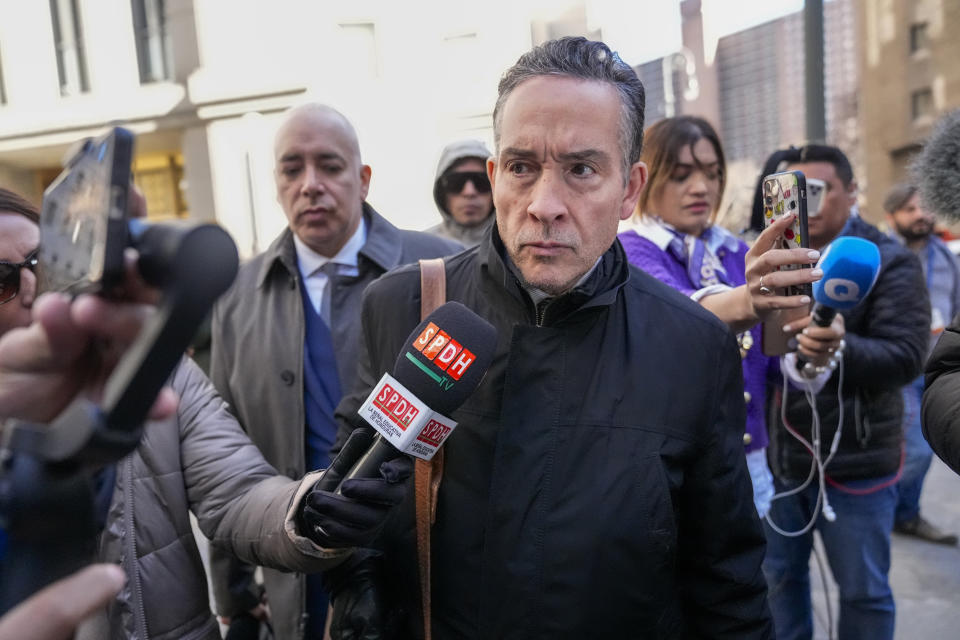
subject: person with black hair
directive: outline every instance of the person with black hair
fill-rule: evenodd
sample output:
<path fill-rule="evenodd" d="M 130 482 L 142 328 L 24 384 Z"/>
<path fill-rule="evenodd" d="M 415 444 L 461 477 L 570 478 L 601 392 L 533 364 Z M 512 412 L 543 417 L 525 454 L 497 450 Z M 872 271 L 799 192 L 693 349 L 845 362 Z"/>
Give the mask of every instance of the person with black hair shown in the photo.
<path fill-rule="evenodd" d="M 446 299 L 459 301 L 495 326 L 499 336 L 493 363 L 475 393 L 451 416 L 459 424 L 446 445 L 432 529 L 415 527 L 414 499 L 402 504 L 377 541 L 361 564 L 344 566 L 346 579 L 333 583 L 333 638 L 688 638 L 769 639 L 772 633 L 762 572 L 763 540 L 743 451 L 745 411 L 739 351 L 732 330 L 708 310 L 630 264 L 616 236 L 619 222 L 630 218 L 648 176 L 642 160 L 644 89 L 634 70 L 603 43 L 563 37 L 532 48 L 502 76 L 493 115 L 495 153 L 486 163 L 496 209 L 496 222 L 478 246 L 445 260 Z M 383 371 L 388 369 L 420 318 L 421 272 L 415 264 L 382 276 L 366 290 L 362 314 L 361 384 L 338 405 L 339 443 L 361 423 L 356 411 Z M 417 531 L 431 531 L 430 562 L 417 566 Z"/>
<path fill-rule="evenodd" d="M 861 304 L 843 313 L 846 329 L 843 363 L 815 396 L 817 414 L 801 391 L 771 388 L 769 461 L 778 492 L 797 491 L 774 501 L 768 519 L 782 530 L 800 531 L 816 516 L 813 529 L 794 537 L 783 536 L 765 522 L 768 545 L 764 566 L 778 639 L 811 638 L 812 613 L 808 565 L 815 529 L 819 531 L 840 593 L 839 636 L 843 640 L 858 638 L 880 640 L 893 638 L 895 606 L 888 579 L 890 563 L 890 539 L 897 497 L 896 484 L 901 462 L 903 405 L 900 390 L 918 374 L 929 340 L 929 305 L 919 261 L 912 253 L 865 221 L 855 211 L 857 187 L 849 161 L 841 149 L 826 145 L 808 145 L 802 148 L 785 150 L 776 156 L 780 169 L 801 170 L 807 178 L 821 179 L 826 186 L 820 211 L 808 218 L 809 245 L 822 251 L 838 236 L 853 236 L 867 239 L 878 246 L 882 262 L 875 286 Z M 794 431 L 810 442 L 814 420 L 820 421 L 822 459 L 832 458 L 825 469 L 826 495 L 837 518 L 829 521 L 819 510 L 818 483 L 805 483 L 814 462 L 810 450 L 789 432 Z M 831 457 L 831 445 L 843 418 L 837 451 Z"/>

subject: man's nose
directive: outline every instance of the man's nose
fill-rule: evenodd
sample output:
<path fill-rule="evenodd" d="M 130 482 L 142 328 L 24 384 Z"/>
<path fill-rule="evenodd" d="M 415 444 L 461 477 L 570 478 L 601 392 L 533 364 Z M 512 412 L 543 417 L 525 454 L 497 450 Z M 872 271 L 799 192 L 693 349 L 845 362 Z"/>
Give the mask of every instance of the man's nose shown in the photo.
<path fill-rule="evenodd" d="M 35 300 L 37 287 L 37 278 L 33 271 L 25 267 L 21 268 L 20 281 L 20 287 L 18 297 L 22 306 L 30 308 Z"/>
<path fill-rule="evenodd" d="M 563 198 L 563 186 L 562 181 L 557 179 L 548 171 L 544 171 L 538 178 L 532 188 L 532 197 L 527 209 L 528 213 L 542 222 L 549 223 L 561 217 L 567 212 Z"/>
<path fill-rule="evenodd" d="M 301 193 L 306 196 L 311 196 L 315 195 L 323 190 L 323 183 L 321 177 L 321 173 L 313 166 L 308 165 L 304 168 L 303 175 L 303 180 L 301 184 Z"/>
<path fill-rule="evenodd" d="M 463 188 L 461 190 L 461 195 L 470 196 L 480 194 L 474 183 L 472 179 L 467 179 L 464 184 Z"/>

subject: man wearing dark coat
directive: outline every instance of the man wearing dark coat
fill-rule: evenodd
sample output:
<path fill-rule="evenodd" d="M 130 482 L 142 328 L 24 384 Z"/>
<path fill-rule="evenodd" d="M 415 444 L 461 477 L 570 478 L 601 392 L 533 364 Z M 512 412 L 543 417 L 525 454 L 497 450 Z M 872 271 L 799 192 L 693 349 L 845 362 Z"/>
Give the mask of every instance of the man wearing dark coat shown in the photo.
<path fill-rule="evenodd" d="M 275 178 L 278 200 L 289 224 L 266 251 L 243 265 L 231 290 L 219 301 L 213 312 L 211 378 L 232 411 L 269 463 L 287 477 L 298 478 L 306 471 L 326 467 L 337 430 L 333 412 L 342 394 L 353 388 L 357 359 L 360 299 L 367 285 L 390 269 L 421 259 L 449 255 L 463 248 L 455 242 L 422 233 L 398 229 L 365 202 L 373 169 L 362 162 L 356 131 L 344 116 L 328 106 L 310 103 L 289 110 L 275 137 Z M 318 576 L 264 570 L 264 581 L 276 637 L 294 640 L 322 638 L 328 599 Z M 213 583 L 219 613 L 231 617 L 250 609 L 262 616 L 264 609 L 249 586 L 251 573 L 214 551 Z"/>
<path fill-rule="evenodd" d="M 447 299 L 459 301 L 493 324 L 499 335 L 494 363 L 475 394 L 451 417 L 460 423 L 447 444 L 432 536 L 431 638 L 771 638 L 772 632 L 761 565 L 765 548 L 743 452 L 744 404 L 738 345 L 725 324 L 695 303 L 628 264 L 616 236 L 618 223 L 631 216 L 647 177 L 640 158 L 645 92 L 634 71 L 603 43 L 564 37 L 527 52 L 502 78 L 494 115 L 495 155 L 485 165 L 493 190 L 497 222 L 478 247 L 446 259 Z M 422 621 L 412 496 L 395 511 L 376 545 L 335 574 L 333 638 L 426 638 Z M 389 370 L 420 314 L 420 271 L 415 265 L 388 274 L 369 287 L 362 310 L 361 386 L 338 406 L 340 444 L 359 423 L 357 408 L 383 372 Z"/>

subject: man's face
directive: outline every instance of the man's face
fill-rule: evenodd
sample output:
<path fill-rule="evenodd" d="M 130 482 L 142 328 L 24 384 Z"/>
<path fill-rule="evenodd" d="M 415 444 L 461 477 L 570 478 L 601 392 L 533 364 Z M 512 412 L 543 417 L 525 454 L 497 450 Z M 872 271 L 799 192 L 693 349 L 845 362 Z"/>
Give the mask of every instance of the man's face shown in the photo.
<path fill-rule="evenodd" d="M 855 204 L 856 186 L 854 180 L 846 187 L 837 175 L 835 167 L 827 162 L 806 162 L 789 165 L 789 169 L 802 171 L 807 178 L 818 178 L 826 183 L 826 190 L 823 196 L 819 214 L 808 218 L 808 230 L 810 248 L 819 249 L 828 244 L 841 232 L 848 219 L 851 207 Z"/>
<path fill-rule="evenodd" d="M 498 230 L 509 256 L 529 284 L 555 296 L 569 290 L 614 242 L 619 221 L 630 218 L 646 179 L 646 166 L 637 161 L 624 180 L 620 142 L 620 98 L 611 84 L 559 76 L 541 76 L 524 81 L 509 95 L 501 111 L 498 156 L 487 163 L 497 215 Z"/>
<path fill-rule="evenodd" d="M 492 209 L 492 195 L 484 161 L 477 158 L 468 158 L 460 162 L 445 174 L 442 180 L 444 187 L 446 209 L 456 223 L 468 227 L 475 226 L 486 220 Z"/>
<path fill-rule="evenodd" d="M 933 232 L 935 220 L 934 215 L 926 210 L 922 205 L 918 193 L 914 193 L 908 201 L 899 209 L 888 215 L 888 222 L 906 241 L 916 241 L 925 239 Z"/>
<path fill-rule="evenodd" d="M 4 269 L 9 272 L 10 279 L 0 284 L 0 298 L 6 298 L 16 285 L 17 277 L 19 278 L 19 292 L 12 298 L 0 305 L 0 336 L 12 329 L 29 325 L 31 317 L 31 308 L 36 292 L 36 277 L 33 271 L 27 268 L 21 268 L 17 271 Z M 36 224 L 18 213 L 0 211 L 0 260 L 15 264 L 23 262 L 25 258 L 37 249 L 39 242 L 39 230 Z M 5 289 L 11 288 L 9 292 Z"/>
<path fill-rule="evenodd" d="M 367 196 L 371 172 L 370 167 L 361 164 L 355 137 L 348 125 L 334 113 L 322 111 L 302 111 L 292 116 L 281 128 L 277 135 L 275 149 L 275 176 L 278 200 L 288 219 L 289 227 L 308 247 L 327 257 L 334 257 L 356 230 L 362 215 L 362 203 Z"/>

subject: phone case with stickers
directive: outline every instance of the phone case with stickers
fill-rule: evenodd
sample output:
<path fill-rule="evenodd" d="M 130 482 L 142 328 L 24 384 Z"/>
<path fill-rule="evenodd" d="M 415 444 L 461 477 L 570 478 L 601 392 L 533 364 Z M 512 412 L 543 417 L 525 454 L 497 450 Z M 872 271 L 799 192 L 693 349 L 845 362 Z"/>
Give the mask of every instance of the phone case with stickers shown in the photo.
<path fill-rule="evenodd" d="M 808 216 L 806 182 L 804 174 L 799 171 L 786 171 L 766 176 L 763 181 L 764 213 L 765 226 L 769 226 L 782 216 L 792 212 L 796 214 L 793 224 L 776 241 L 774 249 L 808 248 L 807 221 Z M 763 324 L 763 352 L 770 356 L 782 355 L 791 350 L 790 337 L 782 331 L 782 326 L 809 314 L 809 309 L 801 308 L 778 311 Z M 807 284 L 776 291 L 778 295 L 811 295 L 811 286 Z M 777 268 L 781 270 L 809 268 L 808 265 L 788 265 Z"/>

